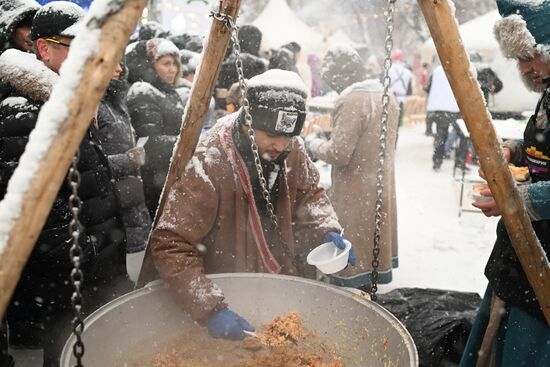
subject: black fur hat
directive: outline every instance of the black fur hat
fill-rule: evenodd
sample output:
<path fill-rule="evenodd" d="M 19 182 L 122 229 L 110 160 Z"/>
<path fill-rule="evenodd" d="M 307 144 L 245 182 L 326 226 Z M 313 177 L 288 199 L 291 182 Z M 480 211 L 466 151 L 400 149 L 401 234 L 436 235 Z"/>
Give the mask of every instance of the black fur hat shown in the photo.
<path fill-rule="evenodd" d="M 299 75 L 293 72 L 276 69 L 272 69 L 250 79 L 248 83 L 247 97 L 250 105 L 250 113 L 252 117 L 252 127 L 274 135 L 296 136 L 300 134 L 306 117 L 306 104 L 307 92 L 306 87 Z M 244 117 L 240 119 L 244 123 Z"/>
<path fill-rule="evenodd" d="M 84 17 L 85 13 L 83 9 L 79 6 L 77 4 L 66 1 L 55 1 L 47 4 L 39 10 L 34 17 L 31 29 L 31 39 L 34 41 L 40 38 L 59 36 L 75 37 L 77 29 L 75 25 Z"/>

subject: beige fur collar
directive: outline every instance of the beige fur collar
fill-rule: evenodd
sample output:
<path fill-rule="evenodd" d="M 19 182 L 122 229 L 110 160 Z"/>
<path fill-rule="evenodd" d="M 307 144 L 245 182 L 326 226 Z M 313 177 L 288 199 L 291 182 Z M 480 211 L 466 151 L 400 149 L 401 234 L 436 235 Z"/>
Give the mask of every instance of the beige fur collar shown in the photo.
<path fill-rule="evenodd" d="M 15 49 L 9 49 L 0 55 L 0 80 L 9 85 L 19 93 L 34 100 L 44 102 L 48 100 L 53 87 L 59 78 L 58 74 L 47 68 L 45 64 L 39 60 L 32 54 L 23 52 Z"/>

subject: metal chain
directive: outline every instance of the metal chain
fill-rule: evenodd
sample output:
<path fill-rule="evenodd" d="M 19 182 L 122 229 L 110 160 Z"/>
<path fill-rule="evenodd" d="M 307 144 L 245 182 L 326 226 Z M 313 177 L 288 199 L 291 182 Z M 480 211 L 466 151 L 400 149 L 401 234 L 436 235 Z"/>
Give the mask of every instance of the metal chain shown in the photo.
<path fill-rule="evenodd" d="M 385 158 L 387 133 L 388 109 L 390 98 L 389 90 L 391 83 L 389 72 L 392 63 L 391 56 L 393 45 L 393 41 L 392 37 L 393 31 L 393 13 L 395 0 L 388 0 L 385 15 L 386 30 L 385 47 L 384 73 L 383 80 L 384 89 L 382 99 L 382 109 L 381 128 L 379 145 L 377 177 L 377 195 L 375 209 L 375 225 L 372 266 L 370 293 L 371 299 L 375 302 L 377 298 L 376 293 L 378 288 L 379 273 L 378 275 L 381 235 L 382 209 L 383 201 L 382 195 L 384 190 Z"/>
<path fill-rule="evenodd" d="M 286 240 L 279 226 L 278 220 L 275 211 L 274 206 L 271 201 L 270 194 L 267 188 L 267 182 L 263 173 L 259 152 L 255 137 L 255 132 L 252 126 L 252 118 L 249 111 L 250 105 L 247 96 L 248 87 L 244 75 L 243 66 L 241 58 L 241 52 L 240 43 L 238 37 L 238 28 L 230 15 L 224 14 L 217 12 L 211 12 L 210 16 L 219 21 L 224 22 L 231 33 L 231 39 L 233 42 L 235 57 L 235 65 L 237 69 L 239 80 L 239 85 L 243 100 L 242 106 L 245 116 L 245 124 L 247 128 L 254 159 L 254 163 L 260 183 L 263 197 L 266 202 L 266 207 L 271 221 L 274 226 L 274 229 L 285 252 L 291 253 Z M 291 256 L 291 261 L 296 270 L 300 269 L 296 257 Z"/>
<path fill-rule="evenodd" d="M 74 316 L 72 323 L 73 329 L 72 331 L 76 338 L 73 348 L 73 354 L 76 360 L 76 367 L 83 367 L 82 358 L 84 354 L 84 345 L 82 339 L 82 334 L 84 327 L 84 322 L 82 316 L 82 298 L 81 289 L 83 281 L 83 274 L 80 268 L 82 255 L 82 250 L 79 241 L 81 230 L 81 225 L 78 217 L 80 212 L 82 203 L 78 195 L 78 190 L 81 180 L 80 174 L 77 168 L 77 164 L 79 159 L 79 152 L 77 152 L 73 158 L 72 164 L 67 179 L 72 192 L 69 198 L 69 205 L 72 217 L 70 222 L 69 229 L 72 239 L 72 245 L 70 249 L 70 255 L 73 266 L 70 276 L 72 285 L 74 289 L 71 299 Z"/>
<path fill-rule="evenodd" d="M 241 50 L 238 35 L 238 28 L 230 16 L 226 16 L 227 18 L 226 22 L 231 32 L 231 38 L 233 42 L 235 55 L 236 57 L 235 63 L 238 73 L 240 90 L 241 90 L 243 101 L 243 107 L 245 118 L 245 124 L 247 128 L 253 154 L 254 162 L 258 175 L 263 197 L 266 202 L 266 207 L 271 221 L 277 230 L 279 230 L 278 220 L 275 213 L 274 207 L 271 201 L 270 194 L 267 188 L 268 187 L 267 182 L 263 173 L 258 147 L 256 141 L 254 129 L 252 127 L 252 118 L 249 111 L 250 107 L 247 97 L 247 93 L 248 87 L 244 75 L 243 66 L 241 58 Z"/>

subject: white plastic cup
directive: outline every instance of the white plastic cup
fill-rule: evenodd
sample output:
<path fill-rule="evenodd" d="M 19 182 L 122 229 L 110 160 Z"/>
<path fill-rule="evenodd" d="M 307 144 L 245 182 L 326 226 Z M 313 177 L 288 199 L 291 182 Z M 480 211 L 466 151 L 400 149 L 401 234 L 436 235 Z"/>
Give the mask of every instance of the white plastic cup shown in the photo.
<path fill-rule="evenodd" d="M 345 249 L 338 249 L 333 242 L 327 242 L 320 245 L 311 251 L 308 255 L 306 260 L 308 264 L 315 266 L 320 271 L 325 274 L 332 274 L 341 271 L 347 266 L 349 255 L 352 245 L 348 240 L 344 240 L 345 245 Z"/>

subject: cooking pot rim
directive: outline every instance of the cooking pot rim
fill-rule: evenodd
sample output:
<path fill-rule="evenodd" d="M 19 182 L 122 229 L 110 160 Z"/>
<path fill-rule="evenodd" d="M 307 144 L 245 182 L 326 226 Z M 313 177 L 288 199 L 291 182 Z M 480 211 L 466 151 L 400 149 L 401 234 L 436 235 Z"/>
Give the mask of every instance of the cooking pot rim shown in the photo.
<path fill-rule="evenodd" d="M 234 279 L 243 278 L 256 279 L 260 278 L 273 279 L 282 279 L 310 285 L 316 287 L 324 288 L 330 291 L 351 299 L 361 304 L 374 311 L 388 321 L 398 332 L 402 337 L 403 342 L 406 346 L 412 366 L 418 366 L 418 354 L 415 343 L 407 329 L 404 326 L 396 317 L 383 307 L 370 300 L 365 299 L 350 291 L 334 285 L 318 281 L 294 276 L 277 274 L 261 273 L 219 273 L 215 274 L 208 274 L 207 277 L 213 280 L 225 278 L 230 278 Z M 85 319 L 85 324 L 84 331 L 107 313 L 118 306 L 141 296 L 158 290 L 165 287 L 164 282 L 159 279 L 146 284 L 143 288 L 139 288 L 113 300 L 97 309 Z M 72 346 L 75 340 L 75 336 L 71 335 L 64 346 L 61 359 L 61 366 L 69 366 L 70 359 L 72 355 Z"/>

